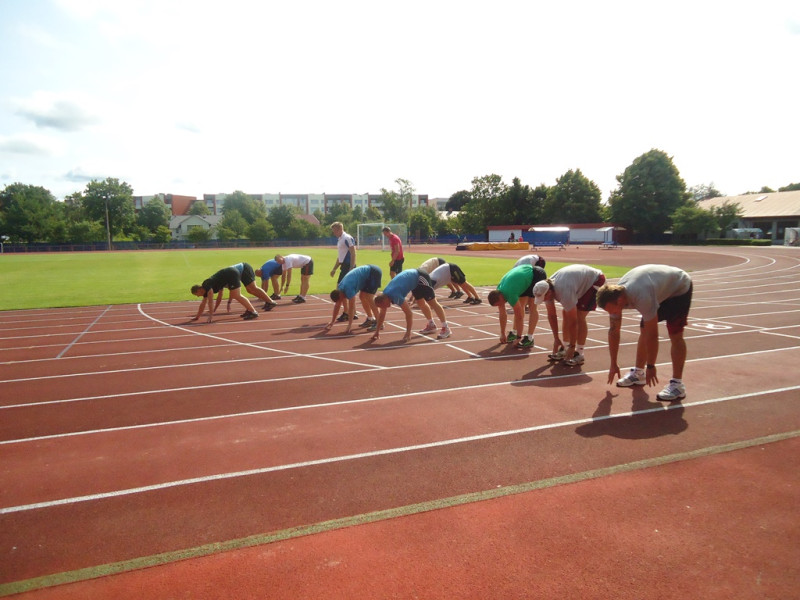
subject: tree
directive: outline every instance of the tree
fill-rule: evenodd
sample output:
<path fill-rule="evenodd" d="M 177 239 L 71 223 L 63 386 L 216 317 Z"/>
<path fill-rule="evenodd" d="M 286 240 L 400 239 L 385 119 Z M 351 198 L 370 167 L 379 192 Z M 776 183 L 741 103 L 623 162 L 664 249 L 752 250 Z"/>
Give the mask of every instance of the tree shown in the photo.
<path fill-rule="evenodd" d="M 270 223 L 267 219 L 262 218 L 257 220 L 246 228 L 246 234 L 249 239 L 255 241 L 268 241 L 275 238 L 275 231 Z"/>
<path fill-rule="evenodd" d="M 412 210 L 410 214 L 408 226 L 409 233 L 421 241 L 426 240 L 437 232 L 440 219 L 436 208 L 432 206 L 422 206 Z"/>
<path fill-rule="evenodd" d="M 234 211 L 238 212 L 247 222 L 251 223 L 260 218 L 265 218 L 267 213 L 265 205 L 261 201 L 254 198 L 241 191 L 237 190 L 230 194 L 226 195 L 222 211 L 223 217 L 227 214 Z"/>
<path fill-rule="evenodd" d="M 285 238 L 285 233 L 288 229 L 295 218 L 297 208 L 286 205 L 281 205 L 271 209 L 266 219 L 270 224 L 274 232 L 277 232 L 278 237 Z"/>
<path fill-rule="evenodd" d="M 780 192 L 791 191 L 795 191 L 800 190 L 800 183 L 792 183 L 786 186 L 780 187 L 779 187 L 778 191 Z"/>
<path fill-rule="evenodd" d="M 507 192 L 508 187 L 499 175 L 493 174 L 472 179 L 471 199 L 462 209 L 459 215 L 459 225 L 464 233 L 483 233 L 488 225 L 504 225 L 507 216 L 503 214 L 500 201 Z"/>
<path fill-rule="evenodd" d="M 398 191 L 381 188 L 381 210 L 384 221 L 388 222 L 403 223 L 408 223 L 409 213 L 413 197 L 414 189 L 411 183 L 407 180 L 399 178 L 394 181 L 399 187 Z"/>
<path fill-rule="evenodd" d="M 596 223 L 602 221 L 601 194 L 599 187 L 593 182 L 584 176 L 581 171 L 578 169 L 569 171 L 557 179 L 556 185 L 549 188 L 543 210 L 542 220 L 552 223 Z"/>
<path fill-rule="evenodd" d="M 722 206 L 714 207 L 712 211 L 715 220 L 722 237 L 725 237 L 726 232 L 739 222 L 742 216 L 742 211 L 739 203 L 724 202 Z"/>
<path fill-rule="evenodd" d="M 500 211 L 505 217 L 505 222 L 499 224 L 511 224 L 520 225 L 533 223 L 535 217 L 539 212 L 539 204 L 530 187 L 526 185 L 522 185 L 520 179 L 515 177 L 512 181 L 512 185 L 506 189 L 505 193 L 499 199 Z"/>
<path fill-rule="evenodd" d="M 619 187 L 611 193 L 610 202 L 611 218 L 613 222 L 625 226 L 646 237 L 655 238 L 660 235 L 671 226 L 671 215 L 686 202 L 686 186 L 671 158 L 662 151 L 653 149 L 635 159 L 623 174 L 617 176 Z"/>
<path fill-rule="evenodd" d="M 689 188 L 688 191 L 690 198 L 695 201 L 699 201 L 722 196 L 723 194 L 715 188 L 713 182 L 709 184 L 700 184 Z"/>
<path fill-rule="evenodd" d="M 460 211 L 465 204 L 471 199 L 470 192 L 466 190 L 462 190 L 457 192 L 450 196 L 445 206 L 445 210 L 449 212 L 454 211 Z"/>
<path fill-rule="evenodd" d="M 671 216 L 672 222 L 672 229 L 674 237 L 689 237 L 694 239 L 701 235 L 711 232 L 717 232 L 717 221 L 712 211 L 699 208 L 695 203 L 691 203 L 680 206 Z"/>
<path fill-rule="evenodd" d="M 193 243 L 200 243 L 209 241 L 212 237 L 213 233 L 211 229 L 207 229 L 203 227 L 197 226 L 189 229 L 186 235 L 187 240 Z"/>
<path fill-rule="evenodd" d="M 212 214 L 209 208 L 204 201 L 200 200 L 195 200 L 191 205 L 188 212 L 189 215 L 206 216 Z"/>
<path fill-rule="evenodd" d="M 169 227 L 171 212 L 170 208 L 166 205 L 162 198 L 156 196 L 150 200 L 143 206 L 138 215 L 137 221 L 140 226 L 146 228 L 148 232 L 153 233 L 161 226 Z"/>
<path fill-rule="evenodd" d="M 222 240 L 239 239 L 245 237 L 245 232 L 249 224 L 238 210 L 226 210 L 218 226 L 218 238 Z"/>
<path fill-rule="evenodd" d="M 15 183 L 6 186 L 0 194 L 0 220 L 2 224 L 2 230 L 0 234 L 6 235 L 13 241 L 24 241 L 29 243 L 39 241 L 49 241 L 52 233 L 59 223 L 63 223 L 63 206 L 58 203 L 50 191 L 42 187 L 19 183 Z"/>
<path fill-rule="evenodd" d="M 132 190 L 130 185 L 115 178 L 108 178 L 101 182 L 94 180 L 87 184 L 84 194 L 82 203 L 84 211 L 89 219 L 99 221 L 106 225 L 106 207 L 108 212 L 108 225 L 111 237 L 129 231 L 135 223 L 135 214 Z"/>
<path fill-rule="evenodd" d="M 168 226 L 162 226 L 157 227 L 153 234 L 153 240 L 157 243 L 169 243 L 172 238 L 172 233 Z"/>

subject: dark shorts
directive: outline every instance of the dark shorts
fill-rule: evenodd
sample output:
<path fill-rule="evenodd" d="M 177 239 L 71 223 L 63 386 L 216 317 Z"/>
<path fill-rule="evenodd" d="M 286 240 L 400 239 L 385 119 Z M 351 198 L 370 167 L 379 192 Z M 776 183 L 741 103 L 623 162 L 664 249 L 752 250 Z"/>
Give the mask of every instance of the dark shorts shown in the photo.
<path fill-rule="evenodd" d="M 450 266 L 451 282 L 458 284 L 462 284 L 466 282 L 466 278 L 464 272 L 456 265 L 451 263 Z"/>
<path fill-rule="evenodd" d="M 365 293 L 374 295 L 381 286 L 382 272 L 378 267 L 371 265 L 369 275 L 361 291 L 365 292 Z"/>
<path fill-rule="evenodd" d="M 250 264 L 245 262 L 243 265 L 243 269 L 241 277 L 241 284 L 246 287 L 255 281 L 255 273 L 253 268 Z"/>
<path fill-rule="evenodd" d="M 307 276 L 313 275 L 314 269 L 313 259 L 306 263 L 308 264 L 302 266 L 300 271 L 301 275 L 309 275 Z"/>
<path fill-rule="evenodd" d="M 605 283 L 605 277 L 602 273 L 585 294 L 580 297 L 577 302 L 577 310 L 585 312 L 595 311 L 597 306 L 596 301 L 596 297 L 597 289 Z"/>
<path fill-rule="evenodd" d="M 428 301 L 435 299 L 435 293 L 432 282 L 429 275 L 423 271 L 418 270 L 419 280 L 418 284 L 411 292 L 414 299 L 417 300 L 422 299 Z"/>
<path fill-rule="evenodd" d="M 340 283 L 346 274 L 350 271 L 352 267 L 350 261 L 350 256 L 348 253 L 346 262 L 341 263 L 337 283 Z"/>
<path fill-rule="evenodd" d="M 659 305 L 657 316 L 658 321 L 666 321 L 668 333 L 672 335 L 683 332 L 688 322 L 688 315 L 691 303 L 693 288 L 693 284 L 690 284 L 690 288 L 685 294 L 669 298 Z M 643 319 L 640 325 L 643 326 Z"/>
<path fill-rule="evenodd" d="M 533 297 L 533 286 L 540 281 L 546 280 L 547 276 L 545 271 L 539 267 L 533 267 L 533 276 L 532 281 L 530 285 L 525 291 L 520 294 L 520 297 Z"/>
<path fill-rule="evenodd" d="M 219 271 L 203 282 L 202 286 L 207 294 L 210 289 L 215 293 L 223 289 L 237 289 L 241 287 L 241 277 L 238 271 L 235 267 L 228 267 Z"/>
<path fill-rule="evenodd" d="M 404 258 L 400 259 L 395 259 L 390 267 L 390 273 L 395 273 L 395 274 L 399 273 L 403 270 Z"/>

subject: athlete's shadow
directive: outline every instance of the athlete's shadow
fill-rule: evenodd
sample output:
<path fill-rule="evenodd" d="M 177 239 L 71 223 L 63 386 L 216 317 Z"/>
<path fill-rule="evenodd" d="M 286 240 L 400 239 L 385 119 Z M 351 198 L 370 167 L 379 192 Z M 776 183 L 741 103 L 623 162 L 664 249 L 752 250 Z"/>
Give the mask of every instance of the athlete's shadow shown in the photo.
<path fill-rule="evenodd" d="M 666 404 L 650 401 L 649 394 L 643 389 L 638 387 L 633 390 L 632 413 L 618 416 L 611 415 L 612 400 L 619 395 L 606 392 L 606 396 L 600 401 L 592 417 L 592 422 L 575 428 L 576 433 L 588 438 L 606 435 L 623 439 L 645 439 L 680 434 L 688 428 L 688 424 L 684 418 L 684 407 L 678 403 Z"/>

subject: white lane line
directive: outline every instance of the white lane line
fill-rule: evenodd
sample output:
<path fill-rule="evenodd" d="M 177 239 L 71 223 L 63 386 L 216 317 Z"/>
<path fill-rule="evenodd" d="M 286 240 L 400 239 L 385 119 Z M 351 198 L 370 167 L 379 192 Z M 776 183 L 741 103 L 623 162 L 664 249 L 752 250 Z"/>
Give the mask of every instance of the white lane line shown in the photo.
<path fill-rule="evenodd" d="M 94 321 L 90 324 L 66 347 L 58 354 L 56 358 L 60 358 L 74 346 L 96 323 L 112 308 L 109 304 L 101 314 L 96 317 Z"/>
<path fill-rule="evenodd" d="M 168 323 L 149 315 L 143 309 L 140 303 L 137 307 L 140 313 L 145 317 L 153 321 L 169 328 L 205 337 L 219 341 L 224 341 L 233 344 L 263 350 L 268 350 L 288 356 L 300 357 L 333 362 L 350 366 L 353 365 L 375 370 L 380 370 L 386 368 L 382 366 L 359 363 L 351 361 L 310 354 L 304 354 L 277 349 L 252 343 L 242 342 L 189 329 Z"/>
<path fill-rule="evenodd" d="M 535 432 L 659 412 L 757 397 L 769 394 L 798 390 L 800 386 L 788 387 L 730 396 L 683 404 L 679 403 L 623 413 L 590 417 L 567 421 L 437 441 L 433 442 L 313 460 L 248 470 L 197 477 L 100 493 L 29 504 L 0 508 L 0 515 L 73 504 L 97 500 L 120 497 L 214 481 L 232 479 L 321 465 L 331 464 L 362 459 L 417 451 L 422 450 Z"/>

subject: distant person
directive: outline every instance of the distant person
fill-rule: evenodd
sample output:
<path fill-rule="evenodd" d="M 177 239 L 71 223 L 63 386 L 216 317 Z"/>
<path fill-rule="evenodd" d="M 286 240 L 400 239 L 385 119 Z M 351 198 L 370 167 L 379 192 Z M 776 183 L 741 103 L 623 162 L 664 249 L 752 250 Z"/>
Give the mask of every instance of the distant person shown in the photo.
<path fill-rule="evenodd" d="M 515 242 L 515 235 L 512 231 L 507 241 L 510 242 Z"/>
<path fill-rule="evenodd" d="M 344 314 L 355 315 L 355 297 L 357 293 L 367 317 L 361 325 L 369 331 L 373 331 L 377 324 L 377 316 L 378 312 L 374 302 L 374 296 L 381 285 L 382 275 L 381 269 L 375 265 L 363 265 L 351 269 L 338 284 L 336 289 L 331 292 L 330 297 L 334 304 L 331 322 L 325 327 L 326 331 L 330 330 L 336 321 L 340 308 L 344 307 Z M 351 333 L 353 319 L 348 317 L 348 324 L 345 333 Z"/>
<path fill-rule="evenodd" d="M 191 294 L 202 298 L 197 314 L 191 321 L 197 321 L 203 313 L 206 306 L 208 307 L 208 323 L 212 322 L 214 312 L 218 303 L 214 304 L 214 295 L 228 289 L 232 298 L 238 301 L 247 310 L 242 316 L 245 320 L 256 319 L 259 315 L 246 297 L 242 296 L 240 290 L 242 281 L 240 273 L 235 267 L 231 266 L 218 271 L 199 285 L 191 286 Z"/>
<path fill-rule="evenodd" d="M 252 267 L 249 263 L 244 262 L 231 265 L 240 273 L 241 283 L 250 294 L 259 298 L 265 302 L 263 310 L 267 311 L 271 310 L 277 305 L 256 282 L 256 274 Z M 222 290 L 217 295 L 215 310 L 217 309 L 222 297 Z M 229 313 L 233 297 L 229 295 L 227 307 Z"/>
<path fill-rule="evenodd" d="M 272 258 L 263 264 L 261 268 L 255 270 L 255 275 L 261 278 L 262 282 L 262 286 L 265 290 L 268 289 L 268 282 L 272 284 L 273 293 L 269 296 L 273 300 L 281 300 L 281 283 L 280 279 L 283 272 L 283 266 Z"/>
<path fill-rule="evenodd" d="M 687 352 L 683 332 L 688 320 L 688 315 L 691 304 L 693 284 L 689 275 L 679 268 L 666 265 L 648 264 L 633 268 L 620 278 L 617 284 L 604 284 L 597 292 L 597 305 L 609 313 L 610 323 L 608 338 L 611 361 L 608 378 L 608 384 L 621 375 L 618 361 L 622 312 L 626 308 L 636 309 L 641 315 L 640 330 L 636 352 L 635 365 L 628 374 L 615 382 L 618 387 L 654 385 L 658 382 L 656 365 L 659 347 L 658 321 L 666 321 L 671 347 L 672 377 L 667 385 L 657 396 L 660 401 L 676 401 L 685 398 L 686 392 L 682 378 Z"/>
<path fill-rule="evenodd" d="M 354 238 L 349 234 L 344 231 L 343 224 L 337 221 L 331 224 L 331 229 L 333 233 L 337 238 L 337 261 L 331 272 L 331 277 L 333 277 L 337 269 L 339 269 L 339 275 L 337 281 L 337 285 L 348 272 L 348 271 L 356 266 L 356 244 Z M 338 319 L 342 322 L 346 321 L 350 318 L 344 312 Z M 356 318 L 357 314 L 352 316 Z"/>
<path fill-rule="evenodd" d="M 542 257 L 536 254 L 529 254 L 521 257 L 515 262 L 514 267 L 526 264 L 540 267 L 544 269 L 546 265 L 546 260 Z"/>
<path fill-rule="evenodd" d="M 304 303 L 310 284 L 309 280 L 314 271 L 314 263 L 310 256 L 298 254 L 289 254 L 285 256 L 279 254 L 275 256 L 274 260 L 282 266 L 283 272 L 281 278 L 284 293 L 288 292 L 291 281 L 292 274 L 292 270 L 296 268 L 300 268 L 301 282 L 299 294 L 291 301 L 294 303 Z"/>
<path fill-rule="evenodd" d="M 572 264 L 558 270 L 549 278 L 534 285 L 533 292 L 535 304 L 545 303 L 549 321 L 554 338 L 553 353 L 548 356 L 553 360 L 564 360 L 568 366 L 582 365 L 585 361 L 584 348 L 588 334 L 587 317 L 588 313 L 596 309 L 596 290 L 605 283 L 605 276 L 601 271 L 590 266 L 581 264 Z M 562 305 L 562 325 L 564 341 L 559 337 L 559 325 L 555 305 L 556 300 Z"/>
<path fill-rule="evenodd" d="M 392 233 L 390 226 L 385 226 L 382 230 L 383 235 L 389 240 L 391 253 L 390 266 L 390 279 L 393 279 L 397 274 L 403 270 L 404 256 L 402 240 L 397 234 Z"/>
<path fill-rule="evenodd" d="M 514 267 L 504 275 L 496 289 L 490 292 L 487 299 L 490 305 L 498 307 L 499 312 L 500 332 L 500 343 L 513 343 L 513 347 L 531 348 L 534 344 L 533 335 L 538 319 L 538 312 L 535 305 L 533 295 L 533 288 L 536 283 L 547 278 L 546 272 L 540 267 L 527 264 Z M 506 335 L 507 320 L 506 301 L 513 307 L 514 319 L 514 328 Z M 521 338 L 526 306 L 530 313 L 527 334 Z"/>
<path fill-rule="evenodd" d="M 464 303 L 477 305 L 483 303 L 474 287 L 467 281 L 464 272 L 456 265 L 452 263 L 444 263 L 435 269 L 430 273 L 430 277 L 434 285 L 434 290 L 438 289 L 446 285 L 456 284 L 461 289 L 465 290 L 468 296 Z"/>
<path fill-rule="evenodd" d="M 404 312 L 406 319 L 406 332 L 403 338 L 404 343 L 410 339 L 413 320 L 413 313 L 406 299 L 407 294 L 412 294 L 427 321 L 426 327 L 418 333 L 426 335 L 436 332 L 437 328 L 432 318 L 431 306 L 441 321 L 441 328 L 437 337 L 441 339 L 450 337 L 451 333 L 443 309 L 436 299 L 432 281 L 428 274 L 418 269 L 409 269 L 403 271 L 390 281 L 381 293 L 377 294 L 375 298 L 375 305 L 379 311 L 373 340 L 378 340 L 385 318 L 387 310 L 392 304 L 399 306 Z"/>

